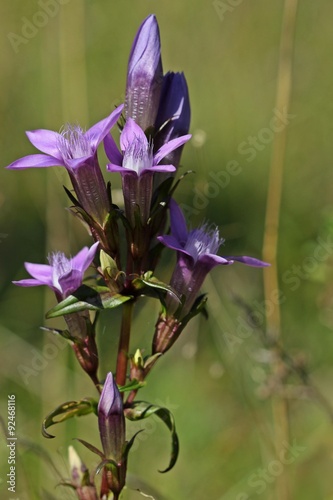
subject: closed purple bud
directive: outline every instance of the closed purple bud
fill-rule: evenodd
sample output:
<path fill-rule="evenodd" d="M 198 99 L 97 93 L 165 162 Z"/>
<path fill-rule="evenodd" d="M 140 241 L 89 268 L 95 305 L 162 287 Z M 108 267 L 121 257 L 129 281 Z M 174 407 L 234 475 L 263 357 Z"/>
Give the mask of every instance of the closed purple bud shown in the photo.
<path fill-rule="evenodd" d="M 126 118 L 132 118 L 144 130 L 154 125 L 161 93 L 163 78 L 163 73 L 161 57 L 160 37 L 158 24 L 155 15 L 150 15 L 143 22 L 140 27 L 134 40 L 129 58 L 127 78 L 125 106 L 125 114 Z"/>
<path fill-rule="evenodd" d="M 117 386 L 114 380 L 111 372 L 109 372 L 106 378 L 100 398 L 98 406 L 98 422 L 101 440 L 105 457 L 113 459 L 118 463 L 120 463 L 122 459 L 122 455 L 125 442 L 125 420 L 123 412 L 123 406 L 122 399 Z"/>
<path fill-rule="evenodd" d="M 187 134 L 189 130 L 191 116 L 188 89 L 185 77 L 183 73 L 178 73 L 168 72 L 164 77 L 161 98 L 155 125 L 156 134 L 154 140 L 154 147 L 157 149 L 171 140 Z M 162 163 L 170 163 L 177 167 L 181 158 L 182 146 L 172 152 L 163 159 Z"/>

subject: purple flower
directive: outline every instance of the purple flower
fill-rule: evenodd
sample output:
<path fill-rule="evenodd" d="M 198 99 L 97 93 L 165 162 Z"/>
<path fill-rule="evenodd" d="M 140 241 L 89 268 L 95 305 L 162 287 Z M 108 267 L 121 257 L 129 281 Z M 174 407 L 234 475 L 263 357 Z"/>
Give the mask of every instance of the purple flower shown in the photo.
<path fill-rule="evenodd" d="M 153 126 L 156 117 L 162 86 L 163 76 L 159 29 L 155 15 L 150 15 L 144 20 L 139 29 L 133 43 L 129 59 L 127 78 L 125 106 L 125 115 L 127 119 L 132 117 L 143 130 Z"/>
<path fill-rule="evenodd" d="M 106 458 L 113 458 L 117 463 L 121 463 L 125 442 L 125 422 L 122 399 L 115 381 L 111 372 L 108 372 L 100 398 L 98 406 L 98 422 L 101 441 Z"/>
<path fill-rule="evenodd" d="M 191 135 L 186 135 L 172 140 L 163 145 L 154 155 L 153 152 L 153 145 L 148 140 L 141 127 L 135 123 L 133 119 L 129 118 L 126 123 L 120 137 L 121 154 L 112 137 L 109 133 L 104 140 L 105 151 L 111 163 L 107 165 L 107 170 L 111 172 L 119 172 L 122 176 L 125 205 L 125 212 L 130 221 L 134 222 L 134 210 L 139 206 L 142 219 L 145 221 L 149 218 L 149 214 L 152 192 L 152 186 L 153 174 L 157 172 L 174 172 L 176 168 L 172 165 L 159 165 L 162 159 L 167 155 L 182 145 L 190 139 Z"/>
<path fill-rule="evenodd" d="M 93 260 L 99 243 L 95 242 L 90 248 L 85 247 L 76 255 L 69 259 L 61 252 L 52 253 L 48 257 L 49 265 L 29 263 L 25 262 L 25 267 L 27 271 L 32 277 L 32 279 L 26 279 L 18 281 L 13 281 L 14 284 L 25 287 L 46 285 L 54 291 L 59 301 L 62 300 L 78 289 L 82 283 L 84 273 L 91 264 Z"/>
<path fill-rule="evenodd" d="M 37 167 L 64 166 L 68 171 L 75 191 L 80 203 L 87 213 L 93 217 L 102 225 L 110 209 L 104 179 L 98 162 L 97 153 L 98 146 L 116 122 L 121 114 L 124 105 L 121 105 L 106 118 L 95 125 L 85 132 L 78 126 L 67 125 L 60 133 L 41 129 L 27 132 L 28 138 L 32 144 L 44 154 L 35 154 L 27 156 L 15 161 L 6 168 L 11 169 L 23 169 Z"/>
<path fill-rule="evenodd" d="M 162 93 L 155 125 L 156 134 L 154 138 L 154 146 L 157 148 L 171 140 L 184 135 L 188 133 L 190 125 L 190 104 L 187 84 L 183 73 L 176 73 L 170 72 L 164 75 Z M 166 156 L 161 163 L 171 163 L 177 167 L 181 158 L 182 146 Z"/>
<path fill-rule="evenodd" d="M 181 317 L 184 317 L 190 310 L 206 276 L 211 269 L 218 265 L 228 265 L 232 264 L 236 261 L 241 262 L 247 265 L 257 267 L 264 267 L 270 265 L 255 258 L 245 256 L 233 257 L 222 257 L 217 255 L 219 248 L 224 241 L 219 235 L 219 231 L 217 227 L 204 224 L 199 228 L 188 231 L 186 225 L 185 219 L 179 207 L 175 201 L 171 199 L 170 204 L 171 234 L 157 237 L 166 246 L 177 251 L 177 264 L 172 276 L 170 284 L 180 295 L 184 295 L 185 299 L 185 303 L 181 312 Z"/>

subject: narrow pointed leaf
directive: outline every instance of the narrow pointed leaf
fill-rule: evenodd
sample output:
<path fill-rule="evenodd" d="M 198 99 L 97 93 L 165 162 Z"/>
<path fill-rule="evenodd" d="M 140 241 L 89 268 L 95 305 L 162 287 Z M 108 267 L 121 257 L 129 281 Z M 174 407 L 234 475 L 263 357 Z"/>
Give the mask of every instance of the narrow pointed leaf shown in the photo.
<path fill-rule="evenodd" d="M 81 416 L 86 415 L 92 413 L 97 413 L 97 401 L 91 398 L 86 398 L 80 401 L 71 401 L 64 403 L 58 407 L 49 414 L 45 418 L 42 425 L 42 432 L 43 436 L 47 438 L 51 438 L 55 437 L 47 432 L 46 429 L 53 425 L 57 424 L 75 416 Z M 55 421 L 55 416 L 57 418 Z"/>
<path fill-rule="evenodd" d="M 144 419 L 149 417 L 154 414 L 160 418 L 165 424 L 171 432 L 171 455 L 169 463 L 167 468 L 160 472 L 164 473 L 172 469 L 176 462 L 178 457 L 179 451 L 179 440 L 176 431 L 174 418 L 171 412 L 166 408 L 161 407 L 142 401 L 134 401 L 129 407 L 125 409 L 125 416 L 130 420 L 135 421 Z"/>
<path fill-rule="evenodd" d="M 134 279 L 132 283 L 134 287 L 138 290 L 142 291 L 142 294 L 159 298 L 161 297 L 160 292 L 166 293 L 167 292 L 171 294 L 180 302 L 180 299 L 178 295 L 171 286 L 159 280 L 153 276 L 151 272 L 147 272 L 142 277 Z"/>
<path fill-rule="evenodd" d="M 99 456 L 103 459 L 105 458 L 104 454 L 98 449 L 97 448 L 86 441 L 78 438 L 74 438 L 82 444 L 88 449 Z"/>
<path fill-rule="evenodd" d="M 146 384 L 146 382 L 141 382 L 135 379 L 133 379 L 127 384 L 123 386 L 118 386 L 119 393 L 120 392 L 125 392 L 139 389 L 145 386 Z"/>
<path fill-rule="evenodd" d="M 190 320 L 197 315 L 201 313 L 203 314 L 206 319 L 208 318 L 208 314 L 206 309 L 205 307 L 207 302 L 207 298 L 206 294 L 201 294 L 196 300 L 192 307 L 190 312 L 182 319 L 182 330 Z"/>
<path fill-rule="evenodd" d="M 75 312 L 86 310 L 95 310 L 108 309 L 116 307 L 131 299 L 132 297 L 119 294 L 112 294 L 109 288 L 101 286 L 94 287 L 90 287 L 86 285 L 82 285 L 75 293 L 69 296 L 64 300 L 60 302 L 46 314 L 46 318 L 52 318 Z"/>
<path fill-rule="evenodd" d="M 143 429 L 137 431 L 128 442 L 126 442 L 124 451 L 123 452 L 123 457 L 126 461 L 128 458 L 128 456 L 129 452 L 133 445 L 136 437 L 139 433 L 143 432 Z"/>

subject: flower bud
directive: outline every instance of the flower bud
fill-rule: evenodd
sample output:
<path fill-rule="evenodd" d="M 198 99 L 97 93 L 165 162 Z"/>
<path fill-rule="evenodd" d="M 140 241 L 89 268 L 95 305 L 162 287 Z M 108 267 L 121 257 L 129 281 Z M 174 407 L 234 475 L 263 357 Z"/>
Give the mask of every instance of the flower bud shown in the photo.
<path fill-rule="evenodd" d="M 73 447 L 69 446 L 68 452 L 70 469 L 71 471 L 71 484 L 76 490 L 77 495 L 80 500 L 98 500 L 97 492 L 95 486 L 90 479 L 88 470 Z"/>
<path fill-rule="evenodd" d="M 185 77 L 183 73 L 178 73 L 168 72 L 164 77 L 160 103 L 155 124 L 156 134 L 154 140 L 154 148 L 158 149 L 164 144 L 174 139 L 182 136 L 188 134 L 190 123 L 190 106 L 188 89 Z M 167 155 L 162 161 L 162 163 L 171 164 L 178 167 L 183 147 L 181 146 Z"/>
<path fill-rule="evenodd" d="M 125 106 L 125 113 L 126 119 L 131 118 L 144 130 L 154 125 L 159 103 L 163 79 L 163 74 L 161 57 L 159 27 L 155 16 L 150 14 L 141 25 L 134 40 L 129 58 L 127 78 Z"/>
<path fill-rule="evenodd" d="M 122 455 L 125 443 L 125 421 L 123 411 L 123 406 L 122 399 L 117 386 L 114 380 L 111 372 L 109 372 L 106 378 L 100 398 L 98 406 L 98 422 L 101 440 L 105 456 L 114 460 L 118 463 L 120 463 L 122 459 Z"/>
<path fill-rule="evenodd" d="M 144 361 L 140 349 L 137 349 L 134 355 L 134 356 L 131 357 L 130 362 L 130 372 L 131 380 L 135 379 L 139 381 L 145 380 L 144 379 Z"/>

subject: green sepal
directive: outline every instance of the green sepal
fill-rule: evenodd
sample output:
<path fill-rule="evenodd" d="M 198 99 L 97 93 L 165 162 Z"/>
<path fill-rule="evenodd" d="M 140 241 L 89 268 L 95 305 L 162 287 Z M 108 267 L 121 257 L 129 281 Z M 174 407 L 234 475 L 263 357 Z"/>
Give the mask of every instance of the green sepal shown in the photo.
<path fill-rule="evenodd" d="M 176 462 L 178 457 L 179 451 L 179 440 L 176 431 L 175 423 L 174 418 L 171 412 L 166 408 L 157 406 L 144 401 L 135 401 L 128 406 L 125 410 L 125 417 L 132 421 L 136 421 L 144 419 L 149 417 L 155 414 L 162 420 L 171 432 L 171 455 L 168 467 L 165 469 L 159 472 L 163 473 L 167 472 L 172 469 Z"/>
<path fill-rule="evenodd" d="M 172 184 L 174 179 L 171 176 L 162 182 L 155 190 L 153 194 L 151 206 L 150 217 L 150 225 L 154 219 L 161 210 L 166 210 L 168 201 L 170 197 L 170 193 Z"/>
<path fill-rule="evenodd" d="M 132 296 L 117 294 L 112 294 L 107 286 L 93 286 L 82 285 L 76 292 L 57 304 L 57 305 L 47 312 L 46 317 L 48 319 L 68 314 L 85 310 L 97 310 L 115 308 L 132 298 Z"/>
<path fill-rule="evenodd" d="M 150 369 L 150 368 L 162 354 L 163 353 L 158 352 L 153 355 L 149 356 L 150 357 L 145 358 L 144 363 L 144 370 Z"/>
<path fill-rule="evenodd" d="M 75 487 L 72 483 L 68 482 L 61 482 L 57 484 L 60 486 L 68 487 L 72 488 L 71 489 L 76 491 L 77 490 L 76 485 Z"/>
<path fill-rule="evenodd" d="M 73 438 L 82 444 L 88 449 L 99 456 L 103 459 L 105 459 L 105 456 L 103 452 L 102 452 L 97 448 L 86 441 L 79 438 Z"/>
<path fill-rule="evenodd" d="M 113 476 L 115 476 L 117 481 L 119 481 L 118 468 L 117 464 L 114 460 L 110 459 L 106 459 L 99 463 L 96 469 L 96 474 L 99 474 L 102 469 L 106 467 L 107 469 L 111 471 Z"/>
<path fill-rule="evenodd" d="M 205 316 L 206 320 L 208 318 L 208 314 L 206 308 L 206 304 L 208 299 L 206 294 L 201 294 L 195 301 L 189 313 L 183 318 L 181 322 L 182 324 L 182 330 L 190 320 L 197 315 L 201 313 Z"/>
<path fill-rule="evenodd" d="M 171 197 L 177 188 L 180 183 L 186 176 L 190 174 L 195 173 L 195 171 L 191 170 L 187 170 L 189 171 L 184 172 L 175 183 L 170 191 L 170 197 Z"/>
<path fill-rule="evenodd" d="M 75 207 L 80 207 L 82 208 L 81 204 L 78 201 L 71 192 L 66 186 L 63 186 L 64 189 L 71 202 L 72 202 Z"/>
<path fill-rule="evenodd" d="M 70 418 L 77 416 L 81 416 L 93 413 L 97 414 L 97 408 L 98 402 L 92 398 L 85 398 L 79 401 L 71 401 L 64 403 L 55 409 L 49 414 L 45 418 L 42 424 L 42 433 L 44 437 L 49 438 L 54 438 L 54 436 L 45 431 L 52 425 L 60 423 Z M 60 417 L 56 420 L 54 420 L 55 417 Z"/>
<path fill-rule="evenodd" d="M 154 277 L 152 271 L 147 271 L 144 275 L 134 279 L 132 283 L 135 289 L 143 295 L 160 298 L 160 301 L 165 293 L 171 293 L 180 303 L 180 298 L 178 295 L 170 285 L 168 285 Z"/>
<path fill-rule="evenodd" d="M 143 432 L 143 429 L 141 429 L 134 434 L 130 440 L 125 443 L 124 449 L 122 455 L 123 460 L 127 461 L 129 452 L 132 447 L 134 443 L 135 439 L 139 433 Z"/>
<path fill-rule="evenodd" d="M 55 335 L 59 335 L 63 337 L 65 339 L 69 341 L 75 341 L 75 337 L 72 336 L 68 330 L 64 330 L 52 328 L 44 327 L 40 327 L 41 330 L 51 333 Z"/>

